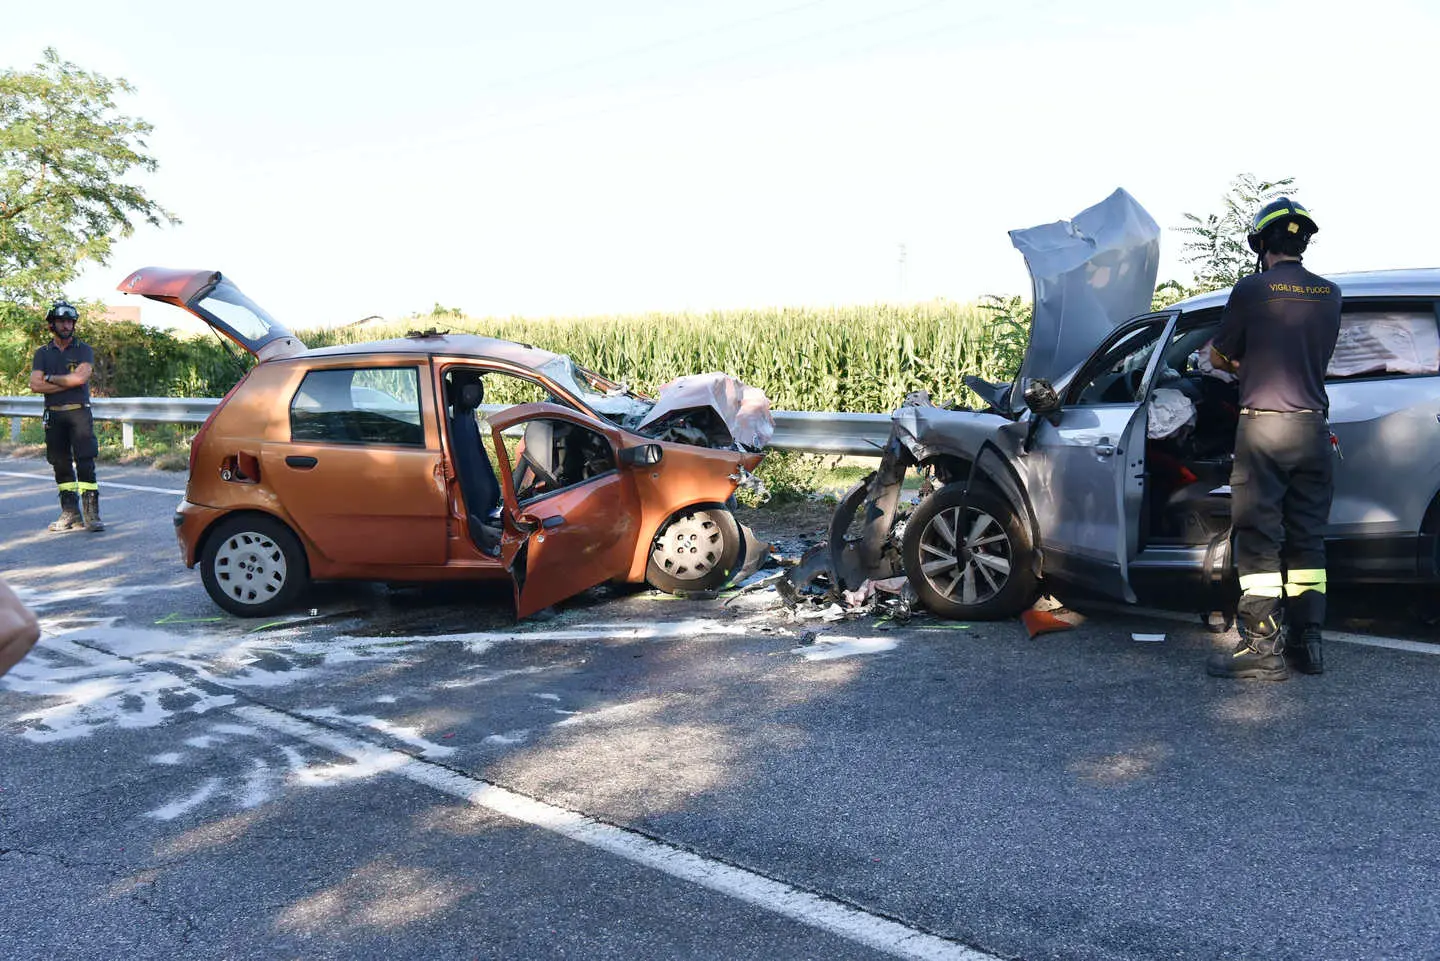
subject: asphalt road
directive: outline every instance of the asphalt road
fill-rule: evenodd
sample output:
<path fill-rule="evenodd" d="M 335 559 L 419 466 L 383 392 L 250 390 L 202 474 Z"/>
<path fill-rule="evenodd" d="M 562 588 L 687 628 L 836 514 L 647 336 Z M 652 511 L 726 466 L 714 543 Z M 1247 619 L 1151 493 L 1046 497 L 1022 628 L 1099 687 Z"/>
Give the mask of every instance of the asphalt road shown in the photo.
<path fill-rule="evenodd" d="M 1074 630 L 1029 639 L 1017 623 L 796 622 L 768 591 L 726 601 L 680 601 L 643 593 L 597 592 L 544 621 L 515 623 L 496 590 L 394 591 L 371 585 L 325 586 L 298 612 L 263 625 L 222 615 L 179 561 L 170 520 L 181 477 L 107 466 L 101 474 L 107 532 L 46 535 L 56 501 L 43 462 L 0 458 L 0 571 L 40 613 L 46 633 L 35 653 L 0 681 L 0 958 L 968 958 L 1440 958 L 1440 719 L 1433 707 L 1440 666 L 1426 626 L 1352 606 L 1344 626 L 1394 624 L 1388 639 L 1351 632 L 1328 646 L 1329 673 L 1273 685 L 1207 679 L 1201 664 L 1214 639 L 1189 620 L 1141 612 L 1098 612 Z"/>

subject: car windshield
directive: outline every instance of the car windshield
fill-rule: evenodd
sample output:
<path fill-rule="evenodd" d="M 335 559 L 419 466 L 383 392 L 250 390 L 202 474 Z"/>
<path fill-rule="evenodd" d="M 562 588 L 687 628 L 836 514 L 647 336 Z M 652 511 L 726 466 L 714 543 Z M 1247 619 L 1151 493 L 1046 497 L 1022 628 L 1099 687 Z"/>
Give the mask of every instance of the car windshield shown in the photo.
<path fill-rule="evenodd" d="M 555 382 L 591 410 L 606 415 L 627 415 L 642 414 L 653 406 L 651 402 L 635 394 L 625 386 L 576 364 L 568 356 L 558 356 L 538 369 L 541 373 Z"/>
<path fill-rule="evenodd" d="M 223 280 L 211 290 L 196 306 L 200 310 L 211 315 L 217 320 L 228 326 L 240 337 L 250 343 L 259 344 L 278 336 L 282 336 L 289 332 L 237 288 Z"/>

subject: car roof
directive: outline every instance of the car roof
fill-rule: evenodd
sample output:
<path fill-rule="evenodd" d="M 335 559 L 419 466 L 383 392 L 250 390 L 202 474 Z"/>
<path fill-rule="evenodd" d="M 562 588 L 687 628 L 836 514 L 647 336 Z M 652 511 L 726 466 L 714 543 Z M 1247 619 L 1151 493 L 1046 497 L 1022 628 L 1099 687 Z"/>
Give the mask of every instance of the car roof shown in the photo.
<path fill-rule="evenodd" d="M 412 354 L 422 356 L 435 354 L 458 355 L 485 361 L 498 361 L 534 369 L 541 367 L 561 356 L 552 352 L 528 345 L 500 339 L 470 334 L 437 334 L 433 335 L 415 335 L 383 340 L 333 346 L 308 350 L 303 357 L 308 359 L 357 355 L 392 354 Z"/>
<path fill-rule="evenodd" d="M 1327 274 L 1323 275 L 1338 284 L 1345 296 L 1396 297 L 1425 296 L 1440 296 L 1440 268 L 1412 268 Z M 1231 287 L 1200 294 L 1176 303 L 1173 308 L 1189 311 L 1224 306 L 1229 296 Z"/>

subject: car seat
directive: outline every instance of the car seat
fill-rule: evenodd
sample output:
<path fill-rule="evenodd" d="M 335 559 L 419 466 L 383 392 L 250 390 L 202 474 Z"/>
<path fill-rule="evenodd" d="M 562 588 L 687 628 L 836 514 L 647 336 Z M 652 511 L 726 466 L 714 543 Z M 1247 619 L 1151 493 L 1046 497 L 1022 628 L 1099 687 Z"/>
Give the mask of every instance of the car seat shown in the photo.
<path fill-rule="evenodd" d="M 480 437 L 476 411 L 483 400 L 483 385 L 478 377 L 456 377 L 449 383 L 447 392 L 451 407 L 450 428 L 452 451 L 465 504 L 471 539 L 480 550 L 492 555 L 498 552 L 501 530 L 496 518 L 500 501 L 499 484 Z"/>

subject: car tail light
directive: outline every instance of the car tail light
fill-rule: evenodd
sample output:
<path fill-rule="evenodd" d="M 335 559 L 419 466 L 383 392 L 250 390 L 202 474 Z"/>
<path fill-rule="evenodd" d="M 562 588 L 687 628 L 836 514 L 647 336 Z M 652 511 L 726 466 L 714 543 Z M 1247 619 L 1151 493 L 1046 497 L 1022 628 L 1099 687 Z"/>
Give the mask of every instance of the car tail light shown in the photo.
<path fill-rule="evenodd" d="M 194 476 L 195 461 L 200 444 L 211 425 L 224 407 L 239 388 L 249 376 L 249 370 L 224 396 L 208 416 L 190 442 L 190 454 L 188 464 L 187 487 L 187 495 L 189 478 Z"/>

